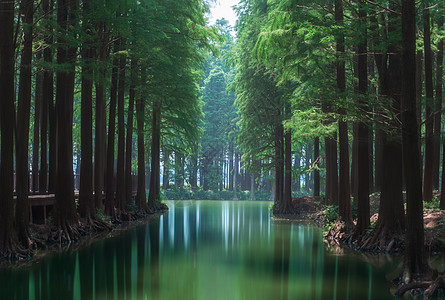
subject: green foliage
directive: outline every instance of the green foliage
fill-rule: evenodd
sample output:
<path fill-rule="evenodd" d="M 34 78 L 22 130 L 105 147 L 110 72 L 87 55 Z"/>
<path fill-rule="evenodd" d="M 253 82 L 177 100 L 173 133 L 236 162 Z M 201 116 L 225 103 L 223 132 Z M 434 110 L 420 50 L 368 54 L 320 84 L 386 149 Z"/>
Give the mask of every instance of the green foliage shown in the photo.
<path fill-rule="evenodd" d="M 216 191 L 210 190 L 205 191 L 201 189 L 196 190 L 192 190 L 188 188 L 182 189 L 171 188 L 173 189 L 163 190 L 161 192 L 165 199 L 172 200 L 233 200 L 233 191 L 224 190 L 220 191 Z M 255 191 L 255 197 L 257 201 L 268 201 L 270 196 L 270 191 Z M 250 196 L 250 191 L 238 191 L 237 196 L 239 200 L 249 200 Z"/>
<path fill-rule="evenodd" d="M 338 205 L 329 205 L 324 209 L 324 213 L 325 219 L 328 223 L 332 223 L 336 221 L 338 218 Z"/>

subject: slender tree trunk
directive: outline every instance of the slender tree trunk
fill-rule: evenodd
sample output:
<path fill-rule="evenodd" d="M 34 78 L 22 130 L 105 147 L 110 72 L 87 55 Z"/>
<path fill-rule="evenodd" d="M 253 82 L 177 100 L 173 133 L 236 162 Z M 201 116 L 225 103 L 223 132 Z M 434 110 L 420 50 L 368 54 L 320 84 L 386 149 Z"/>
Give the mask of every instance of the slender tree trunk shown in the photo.
<path fill-rule="evenodd" d="M 118 76 L 118 68 L 119 60 L 115 57 L 113 60 L 113 65 L 111 77 L 111 88 L 110 93 L 109 114 L 108 131 L 107 154 L 106 166 L 105 183 L 105 213 L 110 216 L 114 217 L 115 215 L 114 209 L 115 205 L 114 196 L 115 183 L 114 176 L 114 155 L 116 115 L 117 94 Z M 114 52 L 118 52 L 120 48 L 119 45 L 119 40 L 114 43 Z"/>
<path fill-rule="evenodd" d="M 339 217 L 346 222 L 350 222 L 352 220 L 350 196 L 349 165 L 348 134 L 347 123 L 341 120 L 339 122 L 339 184 L 338 191 L 339 213 Z M 342 97 L 346 87 L 345 66 L 342 55 L 344 55 L 345 49 L 343 37 L 338 37 L 336 46 L 337 54 L 339 55 L 336 67 L 337 75 L 337 88 L 341 98 Z M 335 21 L 340 24 L 343 23 L 343 9 L 341 0 L 335 0 Z M 345 111 L 341 109 L 340 114 L 344 115 Z"/>
<path fill-rule="evenodd" d="M 16 146 L 16 185 L 17 199 L 15 215 L 16 219 L 16 224 L 19 241 L 21 245 L 27 248 L 29 247 L 29 201 L 28 197 L 29 189 L 29 172 L 28 155 L 29 133 L 30 117 L 31 95 L 31 73 L 33 30 L 33 17 L 34 5 L 33 0 L 21 1 L 20 8 L 23 20 L 23 44 L 21 56 L 19 85 L 18 98 L 18 102 Z"/>
<path fill-rule="evenodd" d="M 440 143 L 441 133 L 441 126 L 442 104 L 443 65 L 444 53 L 444 45 L 443 38 L 441 38 L 437 46 L 438 50 L 437 53 L 436 74 L 435 103 L 436 101 L 434 116 L 434 150 L 433 173 L 433 189 L 439 190 L 440 172 L 439 173 L 440 159 L 440 149 L 441 141 Z M 440 16 L 438 22 L 438 30 L 441 30 L 443 27 L 443 16 Z"/>
<path fill-rule="evenodd" d="M 422 142 L 422 100 L 421 102 L 422 96 L 423 82 L 422 77 L 423 67 L 423 54 L 421 50 L 417 50 L 416 57 L 416 99 L 418 99 L 416 109 L 416 113 L 418 128 L 418 139 Z M 421 176 L 423 176 L 423 163 L 422 144 L 423 143 L 419 142 L 420 163 L 421 169 Z"/>
<path fill-rule="evenodd" d="M 422 201 L 421 174 L 419 146 L 416 115 L 415 66 L 416 29 L 415 26 L 415 0 L 402 0 L 402 44 L 403 48 L 402 81 L 402 132 L 403 154 L 404 170 L 406 183 L 407 201 L 407 208 L 406 215 L 408 220 L 406 234 L 405 265 L 409 273 L 421 273 L 425 271 L 426 265 L 424 250 L 423 206 Z"/>
<path fill-rule="evenodd" d="M 319 147 L 319 137 L 316 137 L 314 140 L 314 188 L 313 193 L 315 198 L 320 196 L 320 179 L 319 164 L 320 160 Z"/>
<path fill-rule="evenodd" d="M 53 72 L 46 67 L 43 72 L 41 112 L 40 133 L 41 139 L 40 162 L 39 193 L 42 194 L 46 193 L 48 189 L 48 123 L 50 122 L 54 129 L 50 129 L 50 144 L 55 144 L 55 119 L 53 111 L 53 94 L 54 87 Z M 45 63 L 51 64 L 53 60 L 53 54 L 50 45 L 52 44 L 51 27 L 47 26 L 45 29 L 50 32 L 45 37 L 45 42 L 46 46 L 43 53 Z M 53 3 L 48 0 L 43 0 L 42 3 L 43 14 L 45 14 L 48 20 L 53 8 Z M 55 155 L 54 151 L 50 151 L 50 156 L 53 161 L 55 160 Z M 52 116 L 51 121 L 49 119 L 49 112 Z M 51 110 L 49 109 L 51 104 Z"/>
<path fill-rule="evenodd" d="M 169 179 L 169 175 L 170 169 L 169 171 L 170 165 L 170 154 L 168 150 L 166 149 L 164 149 L 163 154 L 163 183 L 162 188 L 165 190 L 170 188 L 169 183 L 170 177 Z"/>
<path fill-rule="evenodd" d="M 119 77 L 118 86 L 117 107 L 118 129 L 117 165 L 116 184 L 116 196 L 115 194 L 116 207 L 122 212 L 127 211 L 127 202 L 125 190 L 126 190 L 125 183 L 125 129 L 124 118 L 125 114 L 124 110 L 125 98 L 126 63 L 126 59 L 124 55 L 121 55 L 119 61 Z M 124 49 L 124 43 L 122 43 L 121 49 Z"/>
<path fill-rule="evenodd" d="M 357 225 L 355 229 L 355 234 L 362 234 L 370 225 L 369 189 L 369 149 L 368 145 L 369 135 L 369 130 L 367 125 L 363 122 L 359 122 L 358 127 L 357 165 L 357 174 L 358 176 L 356 181 L 357 187 L 357 194 L 358 212 Z M 359 81 L 358 86 L 358 94 L 363 97 L 358 101 L 364 112 L 369 110 L 366 98 L 368 86 L 367 69 L 367 46 L 366 39 L 363 39 L 363 42 L 358 45 L 358 77 Z M 359 0 L 360 3 L 359 16 L 362 26 L 366 24 L 366 19 L 367 15 L 363 5 L 362 0 Z M 363 34 L 367 36 L 367 30 L 365 26 Z"/>
<path fill-rule="evenodd" d="M 426 97 L 425 120 L 425 166 L 424 175 L 423 196 L 423 200 L 427 202 L 432 201 L 433 185 L 433 163 L 434 155 L 433 134 L 434 118 L 432 114 L 433 100 L 433 95 L 432 54 L 430 36 L 431 36 L 430 29 L 430 18 L 429 9 L 424 9 L 423 13 L 424 33 L 425 68 L 425 87 Z"/>
<path fill-rule="evenodd" d="M 150 184 L 148 201 L 148 205 L 150 210 L 156 210 L 157 202 L 160 201 L 160 135 L 161 113 L 161 105 L 160 100 L 154 98 L 153 102 L 152 129 L 152 136 L 151 159 L 151 169 Z"/>
<path fill-rule="evenodd" d="M 35 93 L 35 99 L 34 122 L 32 154 L 32 190 L 34 193 L 39 190 L 39 158 L 40 136 L 40 124 L 41 114 L 42 98 L 43 72 L 39 72 L 36 74 Z M 42 56 L 40 51 L 36 58 L 37 62 Z"/>
<path fill-rule="evenodd" d="M 291 145 L 292 141 L 291 140 L 292 135 L 290 129 L 287 129 L 285 132 L 284 142 L 285 140 L 285 149 L 284 158 L 285 160 L 284 165 L 285 169 L 284 186 L 283 209 L 284 213 L 291 212 L 292 208 L 292 149 Z M 290 106 L 286 109 L 290 110 Z M 254 181 L 252 183 L 254 186 Z"/>
<path fill-rule="evenodd" d="M 298 151 L 295 156 L 295 160 L 294 165 L 297 170 L 297 175 L 295 179 L 295 186 L 294 190 L 299 192 L 301 190 L 300 173 L 300 165 L 301 155 Z"/>
<path fill-rule="evenodd" d="M 56 224 L 63 230 L 68 240 L 77 239 L 78 235 L 72 231 L 71 225 L 77 221 L 77 216 L 74 198 L 73 161 L 73 134 L 72 130 L 73 112 L 74 84 L 74 66 L 76 55 L 76 49 L 72 47 L 59 47 L 57 50 L 57 60 L 58 64 L 70 64 L 69 72 L 57 71 L 56 99 L 58 124 L 57 133 L 57 171 L 55 215 Z M 57 6 L 57 22 L 60 27 L 66 30 L 75 25 L 74 11 L 77 7 L 77 0 L 59 0 Z M 60 37 L 58 41 L 58 45 L 64 45 L 67 41 Z"/>
<path fill-rule="evenodd" d="M 96 91 L 95 127 L 95 141 L 94 145 L 95 149 L 94 154 L 94 179 L 95 207 L 103 211 L 104 207 L 102 196 L 104 189 L 105 158 L 106 156 L 106 115 L 105 98 L 104 81 L 106 77 L 104 68 L 99 68 L 100 79 L 95 83 Z M 102 21 L 99 25 L 99 42 L 100 44 L 98 53 L 96 55 L 101 63 L 106 59 L 107 53 L 107 48 L 104 33 L 105 29 Z"/>
<path fill-rule="evenodd" d="M 136 204 L 139 209 L 144 211 L 147 210 L 146 197 L 146 192 L 145 179 L 146 175 L 145 170 L 145 153 L 144 130 L 145 104 L 144 98 L 141 92 L 137 99 L 136 106 L 137 134 L 138 150 L 138 187 L 137 191 Z M 144 79 L 144 77 L 141 78 Z"/>
<path fill-rule="evenodd" d="M 131 83 L 129 91 L 129 101 L 127 123 L 127 128 L 125 147 L 126 145 L 125 154 L 125 178 L 126 198 L 128 202 L 132 198 L 133 186 L 132 182 L 131 169 L 132 165 L 133 141 L 133 123 L 134 107 L 135 95 L 136 77 L 137 66 L 134 57 L 131 62 Z"/>
<path fill-rule="evenodd" d="M 283 203 L 284 181 L 284 146 L 283 125 L 281 124 L 277 124 L 275 130 L 275 200 L 276 212 L 281 212 L 283 208 Z"/>
<path fill-rule="evenodd" d="M 95 208 L 95 204 L 93 196 L 93 147 L 92 128 L 93 122 L 92 118 L 93 86 L 92 77 L 93 73 L 91 67 L 90 67 L 93 62 L 93 51 L 91 43 L 83 43 L 82 54 L 83 65 L 82 70 L 81 81 L 81 165 L 80 176 L 79 199 L 79 213 L 82 218 L 90 219 L 96 216 Z M 84 21 L 86 25 L 85 34 L 90 35 L 87 18 L 89 17 L 90 9 L 90 0 L 84 0 L 83 5 Z"/>
<path fill-rule="evenodd" d="M 234 192 L 233 196 L 233 200 L 238 200 L 237 193 L 238 179 L 238 170 L 239 160 L 237 151 L 235 149 L 234 154 L 235 158 L 234 160 L 235 166 L 234 164 L 233 181 L 233 192 Z"/>
<path fill-rule="evenodd" d="M 5 255 L 14 253 L 17 240 L 17 235 L 13 225 L 14 221 L 14 212 L 13 191 L 14 187 L 13 168 L 13 129 L 15 109 L 14 106 L 14 49 L 13 45 L 14 19 L 14 2 L 7 0 L 0 0 L 0 60 L 1 64 L 0 81 L 0 113 L 1 131 L 0 188 L 0 254 Z"/>

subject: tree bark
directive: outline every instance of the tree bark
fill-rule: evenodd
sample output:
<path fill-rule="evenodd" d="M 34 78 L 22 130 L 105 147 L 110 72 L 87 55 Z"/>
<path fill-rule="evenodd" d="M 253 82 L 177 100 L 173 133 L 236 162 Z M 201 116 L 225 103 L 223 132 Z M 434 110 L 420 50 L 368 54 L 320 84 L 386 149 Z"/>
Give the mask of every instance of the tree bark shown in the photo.
<path fill-rule="evenodd" d="M 170 165 L 170 154 L 168 150 L 166 149 L 164 149 L 163 154 L 163 182 L 162 186 L 163 190 L 169 189 L 170 188 L 169 183 L 170 177 L 169 179 L 169 175 L 170 169 L 169 171 Z"/>
<path fill-rule="evenodd" d="M 146 192 L 145 179 L 146 175 L 145 170 L 145 151 L 144 130 L 145 102 L 141 92 L 137 99 L 136 106 L 137 134 L 138 160 L 138 184 L 136 202 L 137 207 L 141 210 L 147 210 L 146 197 Z"/>
<path fill-rule="evenodd" d="M 370 224 L 369 190 L 369 154 L 368 150 L 369 130 L 367 124 L 361 120 L 358 124 L 357 166 L 357 178 L 356 182 L 357 186 L 357 195 L 358 211 L 357 224 L 355 230 L 355 234 L 363 234 Z M 357 53 L 358 55 L 358 92 L 361 97 L 359 101 L 359 105 L 365 112 L 369 110 L 366 98 L 368 86 L 367 69 L 367 43 L 365 38 L 359 45 Z M 366 24 L 366 19 L 367 15 L 362 0 L 359 0 L 360 5 L 359 14 L 360 21 L 362 25 Z M 367 30 L 365 26 L 363 36 L 367 36 Z"/>
<path fill-rule="evenodd" d="M 314 189 L 313 191 L 314 197 L 319 197 L 320 195 L 320 180 L 319 163 L 320 159 L 319 150 L 319 139 L 317 136 L 314 140 L 314 156 L 313 154 L 314 160 Z"/>
<path fill-rule="evenodd" d="M 39 189 L 39 158 L 40 136 L 40 124 L 41 114 L 42 98 L 43 72 L 39 71 L 36 75 L 35 91 L 34 120 L 33 140 L 32 153 L 32 190 L 35 194 Z M 42 56 L 41 52 L 37 55 L 36 60 L 41 60 Z"/>
<path fill-rule="evenodd" d="M 52 71 L 47 67 L 43 70 L 42 97 L 41 111 L 40 132 L 40 166 L 39 189 L 39 194 L 45 194 L 48 189 L 48 122 L 50 122 L 54 129 L 50 129 L 50 144 L 54 144 L 53 147 L 55 147 L 55 126 L 53 109 L 54 85 L 54 76 Z M 43 58 L 46 64 L 51 64 L 53 61 L 53 54 L 50 45 L 52 44 L 51 27 L 48 25 L 45 29 L 50 32 L 45 37 L 45 50 L 43 50 Z M 53 8 L 53 3 L 48 0 L 43 0 L 42 3 L 43 14 L 49 19 Z M 50 157 L 54 160 L 55 158 L 54 151 L 50 151 Z M 51 121 L 49 120 L 50 104 L 51 106 Z"/>
<path fill-rule="evenodd" d="M 19 241 L 22 246 L 28 248 L 29 246 L 29 201 L 28 197 L 29 191 L 29 172 L 28 155 L 29 133 L 30 117 L 31 95 L 31 74 L 33 31 L 33 17 L 34 5 L 33 0 L 26 0 L 20 2 L 20 11 L 22 16 L 24 33 L 23 36 L 23 44 L 21 56 L 19 85 L 18 98 L 18 102 L 16 146 L 16 187 L 17 199 L 15 215 L 16 219 L 16 224 Z"/>
<path fill-rule="evenodd" d="M 149 209 L 155 211 L 157 206 L 157 202 L 160 201 L 160 135 L 161 113 L 161 104 L 159 99 L 153 99 L 152 125 L 152 135 L 151 158 L 151 169 L 150 184 L 148 201 L 148 205 Z"/>
<path fill-rule="evenodd" d="M 432 58 L 430 24 L 430 18 L 429 9 L 424 9 L 423 12 L 424 34 L 425 70 L 425 92 L 426 96 L 425 119 L 425 164 L 424 175 L 423 196 L 423 200 L 427 202 L 432 201 L 433 185 L 433 159 L 434 153 L 433 136 L 434 118 L 432 113 L 433 101 L 433 91 Z"/>
<path fill-rule="evenodd" d="M 7 255 L 14 252 L 17 235 L 13 224 L 14 220 L 13 197 L 14 182 L 13 173 L 13 129 L 15 109 L 14 106 L 14 49 L 13 45 L 14 19 L 14 2 L 7 0 L 0 0 L 0 60 L 1 64 L 0 81 L 0 112 L 1 134 L 0 187 L 0 254 Z"/>
<path fill-rule="evenodd" d="M 440 178 L 439 173 L 440 161 L 441 129 L 442 102 L 443 67 L 444 51 L 444 45 L 443 38 L 441 38 L 437 46 L 438 49 L 436 59 L 437 59 L 436 68 L 436 77 L 435 100 L 434 125 L 434 150 L 433 173 L 433 189 L 438 190 L 440 186 L 439 184 Z M 440 16 L 438 22 L 438 30 L 442 30 L 443 26 L 443 16 Z"/>
<path fill-rule="evenodd" d="M 406 211 L 407 221 L 406 238 L 405 265 L 410 273 L 421 273 L 425 271 L 426 265 L 424 250 L 423 206 L 422 201 L 421 173 L 418 134 L 417 130 L 415 76 L 416 72 L 415 51 L 416 44 L 415 11 L 415 0 L 402 0 L 402 44 L 403 48 L 402 81 L 402 129 L 403 161 L 406 184 L 407 204 Z"/>
<path fill-rule="evenodd" d="M 111 86 L 110 93 L 109 114 L 108 131 L 107 154 L 106 166 L 105 183 L 105 213 L 110 216 L 115 217 L 114 207 L 115 208 L 114 192 L 115 188 L 114 169 L 114 152 L 116 124 L 116 112 L 117 96 L 118 74 L 118 67 L 119 61 L 116 56 L 113 60 L 113 65 L 111 77 Z M 114 51 L 116 54 L 120 49 L 119 40 L 117 40 L 114 45 Z"/>
<path fill-rule="evenodd" d="M 338 192 L 339 212 L 339 216 L 343 221 L 348 222 L 352 221 L 350 194 L 349 163 L 348 134 L 347 123 L 341 120 L 338 122 L 339 134 L 339 181 Z M 338 57 L 336 65 L 337 79 L 337 90 L 342 98 L 346 88 L 345 65 L 342 55 L 343 57 L 345 50 L 344 41 L 344 37 L 338 37 L 336 43 L 336 49 Z M 341 24 L 343 21 L 343 8 L 341 0 L 335 0 L 335 19 L 336 23 Z M 344 116 L 345 112 L 342 108 L 339 113 Z"/>
<path fill-rule="evenodd" d="M 106 117 L 105 96 L 104 81 L 106 77 L 104 68 L 99 68 L 99 74 L 100 78 L 96 82 L 95 86 L 96 90 L 95 128 L 94 159 L 94 189 L 95 199 L 94 199 L 96 208 L 103 210 L 104 206 L 102 195 L 104 188 L 105 159 L 106 155 Z M 106 58 L 108 52 L 107 50 L 105 32 L 105 26 L 102 21 L 99 25 L 99 31 L 98 35 L 99 45 L 97 56 L 100 62 L 103 62 Z"/>
<path fill-rule="evenodd" d="M 127 209 L 127 202 L 125 190 L 125 127 L 124 120 L 125 114 L 124 110 L 125 102 L 125 91 L 126 69 L 126 59 L 124 55 L 120 55 L 119 62 L 119 75 L 118 86 L 117 107 L 118 129 L 118 137 L 117 158 L 116 181 L 116 194 L 115 196 L 116 206 L 121 212 L 125 212 Z M 121 49 L 124 49 L 124 43 L 121 43 Z"/>
<path fill-rule="evenodd" d="M 284 139 L 285 143 L 284 147 L 285 146 L 284 150 L 285 150 L 284 157 L 285 161 L 284 164 L 285 170 L 284 183 L 283 212 L 291 212 L 292 206 L 292 147 L 292 143 L 291 139 L 292 135 L 290 129 L 286 129 Z M 254 186 L 254 179 L 252 183 Z M 254 176 L 251 177 L 254 178 Z"/>
<path fill-rule="evenodd" d="M 81 162 L 79 196 L 79 213 L 82 218 L 90 219 L 96 216 L 93 194 L 93 149 L 92 128 L 93 124 L 92 115 L 93 89 L 93 84 L 92 79 L 93 73 L 91 67 L 90 67 L 93 62 L 92 44 L 85 42 L 87 43 L 83 43 L 83 47 L 81 52 L 83 63 L 81 78 Z M 88 28 L 89 21 L 87 20 L 90 8 L 90 0 L 83 0 L 83 8 L 85 27 L 85 34 L 90 35 L 91 33 Z"/>
<path fill-rule="evenodd" d="M 62 35 L 57 42 L 60 46 L 57 50 L 57 63 L 61 65 L 66 63 L 70 65 L 68 72 L 58 71 L 57 73 L 56 96 L 57 122 L 57 180 L 55 188 L 56 195 L 55 211 L 55 221 L 58 226 L 64 230 L 68 240 L 76 239 L 79 237 L 68 228 L 77 221 L 77 216 L 74 198 L 73 161 L 73 134 L 72 130 L 73 112 L 74 84 L 75 73 L 74 66 L 76 55 L 76 48 L 68 46 L 66 48 L 61 45 L 66 45 L 67 41 Z M 57 4 L 57 23 L 63 29 L 67 30 L 75 24 L 74 12 L 77 7 L 77 0 L 60 0 Z"/>
<path fill-rule="evenodd" d="M 125 147 L 126 145 L 125 154 L 125 187 L 127 203 L 132 198 L 133 186 L 131 173 L 132 165 L 133 143 L 133 122 L 135 95 L 136 82 L 137 74 L 137 65 L 134 57 L 131 62 L 131 84 L 129 90 L 129 100 L 127 120 L 127 128 Z"/>

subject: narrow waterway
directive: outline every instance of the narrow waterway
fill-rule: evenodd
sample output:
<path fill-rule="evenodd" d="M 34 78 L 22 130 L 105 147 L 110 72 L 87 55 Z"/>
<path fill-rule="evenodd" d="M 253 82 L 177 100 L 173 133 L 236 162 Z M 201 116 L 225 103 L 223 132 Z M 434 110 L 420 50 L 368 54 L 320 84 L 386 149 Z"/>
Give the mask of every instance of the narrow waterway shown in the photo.
<path fill-rule="evenodd" d="M 120 235 L 97 242 L 87 248 L 77 252 L 65 252 L 46 256 L 31 268 L 17 270 L 13 269 L 0 269 L 0 299 L 201 299 L 393 299 L 389 291 L 390 286 L 385 277 L 390 268 L 377 268 L 353 256 L 329 254 L 325 249 L 320 229 L 311 226 L 271 221 L 269 214 L 269 202 L 223 201 L 166 201 L 171 209 L 164 215 L 151 220 L 147 224 L 129 230 Z"/>

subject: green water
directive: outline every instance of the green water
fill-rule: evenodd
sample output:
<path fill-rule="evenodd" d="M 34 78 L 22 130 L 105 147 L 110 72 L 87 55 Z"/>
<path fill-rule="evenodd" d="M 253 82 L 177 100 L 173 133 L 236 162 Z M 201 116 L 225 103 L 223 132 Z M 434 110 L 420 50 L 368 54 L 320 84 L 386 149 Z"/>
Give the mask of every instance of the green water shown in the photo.
<path fill-rule="evenodd" d="M 269 202 L 225 201 L 172 201 L 167 203 L 171 209 L 165 215 L 152 220 L 147 224 L 129 230 L 120 235 L 97 242 L 87 248 L 77 252 L 65 252 L 47 256 L 31 268 L 20 270 L 0 269 L 0 299 L 191 299 L 392 299 L 384 268 L 375 268 L 361 260 L 351 256 L 337 256 L 327 253 L 323 244 L 321 230 L 310 226 L 275 222 L 269 218 Z"/>

